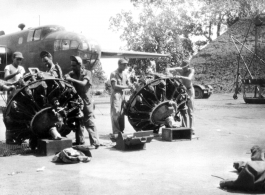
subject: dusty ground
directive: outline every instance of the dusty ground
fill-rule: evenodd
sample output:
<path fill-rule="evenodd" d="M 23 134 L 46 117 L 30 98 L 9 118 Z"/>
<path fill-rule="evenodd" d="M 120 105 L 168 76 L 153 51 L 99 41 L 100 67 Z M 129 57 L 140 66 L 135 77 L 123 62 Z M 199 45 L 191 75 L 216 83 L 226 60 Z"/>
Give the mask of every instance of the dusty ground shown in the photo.
<path fill-rule="evenodd" d="M 233 100 L 231 94 L 214 94 L 207 100 L 196 100 L 195 121 L 196 134 L 199 140 L 166 142 L 156 139 L 147 145 L 146 150 L 125 152 L 115 150 L 110 146 L 108 136 L 111 131 L 109 111 L 109 104 L 96 104 L 96 120 L 101 142 L 108 144 L 96 150 L 91 150 L 93 157 L 92 162 L 66 165 L 51 163 L 52 156 L 44 157 L 33 155 L 20 155 L 0 158 L 0 194 L 20 195 L 41 194 L 109 194 L 201 194 L 226 194 L 231 193 L 218 188 L 221 179 L 214 176 L 228 179 L 238 177 L 232 166 L 234 161 L 250 159 L 250 148 L 254 145 L 265 147 L 265 134 L 264 127 L 265 105 L 245 105 L 241 97 L 237 100 Z M 4 140 L 5 126 L 0 122 L 0 140 Z M 125 132 L 133 132 L 132 127 L 127 123 Z M 42 166 L 46 167 L 43 172 L 35 171 Z M 105 102 L 105 99 L 99 99 L 95 102 Z M 17 174 L 9 175 L 13 172 L 18 172 Z M 73 138 L 72 133 L 69 137 Z"/>

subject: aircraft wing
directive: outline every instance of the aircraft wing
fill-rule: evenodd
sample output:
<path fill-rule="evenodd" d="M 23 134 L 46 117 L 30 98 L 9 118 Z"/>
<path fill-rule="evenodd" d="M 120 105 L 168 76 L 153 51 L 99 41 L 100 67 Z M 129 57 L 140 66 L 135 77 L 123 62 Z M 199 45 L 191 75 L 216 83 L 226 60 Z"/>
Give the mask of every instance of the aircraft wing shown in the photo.
<path fill-rule="evenodd" d="M 171 55 L 169 54 L 162 54 L 146 52 L 127 51 L 106 51 L 102 50 L 101 53 L 101 58 L 133 58 L 153 58 L 164 57 L 168 57 Z"/>

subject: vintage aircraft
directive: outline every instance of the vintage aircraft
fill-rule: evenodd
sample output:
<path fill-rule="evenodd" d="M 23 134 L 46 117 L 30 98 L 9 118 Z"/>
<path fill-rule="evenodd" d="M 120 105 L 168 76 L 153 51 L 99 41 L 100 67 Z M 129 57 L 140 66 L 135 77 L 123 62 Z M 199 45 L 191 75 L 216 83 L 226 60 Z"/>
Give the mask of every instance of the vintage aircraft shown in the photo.
<path fill-rule="evenodd" d="M 166 57 L 169 55 L 143 52 L 123 51 L 113 52 L 115 51 L 102 51 L 99 45 L 94 41 L 88 39 L 84 36 L 73 32 L 67 32 L 64 27 L 57 25 L 48 25 L 31 28 L 24 30 L 25 25 L 21 23 L 18 27 L 22 30 L 21 31 L 7 35 L 2 31 L 0 31 L 0 59 L 1 57 L 0 71 L 3 71 L 6 64 L 12 63 L 12 56 L 13 52 L 18 51 L 22 52 L 24 57 L 23 64 L 26 70 L 30 67 L 36 67 L 43 71 L 46 69 L 42 64 L 39 55 L 41 51 L 45 50 L 51 53 L 55 62 L 59 63 L 64 73 L 68 72 L 70 71 L 69 60 L 69 56 L 73 55 L 77 55 L 82 58 L 87 69 L 91 70 L 95 64 L 99 61 L 100 58 L 118 58 L 122 57 L 131 58 L 149 58 Z"/>

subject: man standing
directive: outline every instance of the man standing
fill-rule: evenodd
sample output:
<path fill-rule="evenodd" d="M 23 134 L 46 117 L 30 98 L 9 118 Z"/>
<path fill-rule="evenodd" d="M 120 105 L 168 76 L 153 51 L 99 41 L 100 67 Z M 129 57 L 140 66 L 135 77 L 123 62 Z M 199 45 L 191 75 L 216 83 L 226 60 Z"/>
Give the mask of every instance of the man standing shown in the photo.
<path fill-rule="evenodd" d="M 111 118 L 113 134 L 116 134 L 120 132 L 123 132 L 125 127 L 124 111 L 125 101 L 125 95 L 123 90 L 132 88 L 128 86 L 129 84 L 127 77 L 124 71 L 127 67 L 128 61 L 124 59 L 119 59 L 118 64 L 118 69 L 111 73 L 110 78 L 112 89 L 110 101 L 111 103 Z"/>
<path fill-rule="evenodd" d="M 21 78 L 22 78 L 25 73 L 25 70 L 23 66 L 21 66 L 23 58 L 23 56 L 21 52 L 14 52 L 12 58 L 13 59 L 13 63 L 9 65 L 6 66 L 4 70 L 5 72 L 4 79 L 9 82 L 11 83 L 15 83 L 16 82 Z"/>
<path fill-rule="evenodd" d="M 189 96 L 189 98 L 187 102 L 189 119 L 189 127 L 192 128 L 193 128 L 193 120 L 194 100 L 195 92 L 193 86 L 192 81 L 194 78 L 195 70 L 192 68 L 190 68 L 189 61 L 185 60 L 182 63 L 181 67 L 169 68 L 167 68 L 167 71 L 175 70 L 175 71 L 179 72 L 180 75 L 175 76 L 176 78 L 181 79 L 181 80 L 183 84 L 187 89 L 187 92 Z M 194 129 L 192 129 L 193 133 L 195 136 Z"/>
<path fill-rule="evenodd" d="M 40 53 L 40 57 L 42 61 L 42 62 L 46 67 L 46 73 L 47 71 L 50 75 L 55 77 L 56 78 L 62 78 L 62 72 L 60 66 L 58 64 L 54 64 L 52 60 L 52 56 L 49 52 L 45 51 L 43 51 Z"/>
<path fill-rule="evenodd" d="M 96 150 L 98 148 L 100 144 L 99 143 L 96 126 L 95 127 L 93 109 L 91 88 L 92 86 L 92 76 L 90 71 L 86 70 L 83 66 L 82 59 L 78 56 L 70 56 L 71 62 L 72 71 L 65 75 L 66 80 L 72 82 L 78 94 L 82 99 L 84 103 L 84 107 L 83 111 L 84 115 L 83 120 L 85 128 L 86 127 L 89 134 L 90 144 L 95 146 Z M 84 136 L 83 133 L 84 133 L 82 128 L 79 128 L 76 139 L 77 139 L 76 144 L 84 144 L 85 142 Z"/>
<path fill-rule="evenodd" d="M 13 63 L 9 65 L 6 66 L 4 70 L 5 71 L 4 80 L 6 80 L 6 82 L 1 82 L 1 88 L 3 88 L 3 90 L 8 90 L 10 93 L 7 99 L 8 102 L 10 99 L 11 98 L 15 88 L 12 84 L 13 84 L 19 81 L 20 78 L 22 78 L 25 72 L 25 70 L 23 66 L 21 66 L 22 60 L 23 60 L 23 56 L 21 52 L 14 52 L 12 57 L 13 61 Z M 6 143 L 9 144 L 15 143 L 13 139 L 12 140 L 12 136 L 7 133 L 8 132 L 6 129 Z M 5 85 L 7 85 L 12 85 L 9 87 Z M 13 91 L 11 91 L 12 89 Z"/>

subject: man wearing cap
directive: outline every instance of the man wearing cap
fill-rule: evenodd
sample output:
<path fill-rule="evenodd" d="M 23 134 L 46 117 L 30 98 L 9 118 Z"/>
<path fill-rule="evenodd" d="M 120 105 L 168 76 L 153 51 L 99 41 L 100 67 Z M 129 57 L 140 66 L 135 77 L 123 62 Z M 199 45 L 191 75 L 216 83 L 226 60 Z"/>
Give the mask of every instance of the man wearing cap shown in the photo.
<path fill-rule="evenodd" d="M 22 78 L 25 73 L 25 70 L 23 66 L 21 66 L 22 60 L 23 60 L 23 56 L 21 52 L 14 52 L 12 58 L 13 59 L 13 63 L 9 65 L 6 66 L 4 70 L 5 72 L 4 79 L 9 82 L 11 83 L 15 83 L 16 82 L 21 78 Z"/>
<path fill-rule="evenodd" d="M 40 57 L 42 61 L 42 62 L 46 67 L 47 68 L 46 71 L 48 73 L 52 76 L 54 76 L 56 78 L 62 78 L 62 72 L 60 66 L 58 64 L 54 64 L 52 60 L 52 56 L 49 52 L 45 51 L 43 51 L 40 53 Z"/>
<path fill-rule="evenodd" d="M 70 56 L 71 62 L 72 71 L 65 75 L 66 80 L 72 82 L 78 94 L 82 99 L 84 103 L 84 107 L 83 111 L 84 115 L 83 120 L 84 126 L 86 127 L 89 134 L 90 144 L 95 146 L 96 150 L 98 148 L 100 144 L 99 143 L 97 131 L 94 121 L 94 116 L 93 109 L 91 88 L 92 86 L 92 77 L 91 72 L 87 70 L 83 67 L 83 63 L 81 58 L 78 56 Z M 81 127 L 76 135 L 76 144 L 84 144 L 85 142 L 84 136 L 83 133 L 84 133 L 82 128 Z"/>
<path fill-rule="evenodd" d="M 6 82 L 2 82 L 1 84 L 1 88 L 2 86 L 4 90 L 6 90 L 10 91 L 9 95 L 7 101 L 9 101 L 14 91 L 11 91 L 11 90 L 16 88 L 11 84 L 18 82 L 20 78 L 22 78 L 25 73 L 25 70 L 23 66 L 21 66 L 22 60 L 23 60 L 23 56 L 22 53 L 17 51 L 18 52 L 14 52 L 12 56 L 13 62 L 12 64 L 6 66 L 4 70 L 5 71 L 4 80 L 6 80 Z M 10 144 L 15 142 L 13 140 L 8 134 L 6 130 L 6 143 Z M 11 88 L 4 85 L 9 85 L 13 86 Z"/>
<path fill-rule="evenodd" d="M 110 78 L 112 89 L 110 101 L 111 103 L 111 116 L 112 128 L 113 134 L 116 134 L 120 132 L 123 132 L 125 127 L 124 115 L 125 97 L 124 90 L 127 89 L 131 89 L 126 75 L 124 71 L 127 67 L 128 61 L 124 59 L 119 59 L 118 64 L 118 69 L 113 72 L 110 74 Z"/>
<path fill-rule="evenodd" d="M 189 119 L 189 127 L 192 128 L 193 128 L 193 120 L 194 100 L 195 92 L 193 86 L 192 81 L 194 78 L 195 70 L 192 68 L 190 68 L 189 61 L 187 60 L 183 60 L 181 67 L 168 68 L 165 70 L 169 71 L 173 70 L 177 71 L 180 75 L 175 76 L 175 78 L 181 79 L 183 85 L 187 88 L 187 92 L 189 96 L 189 98 L 187 102 Z M 194 129 L 192 129 L 193 133 L 193 138 L 195 134 Z M 185 122 L 186 122 L 187 125 L 187 119 Z"/>

